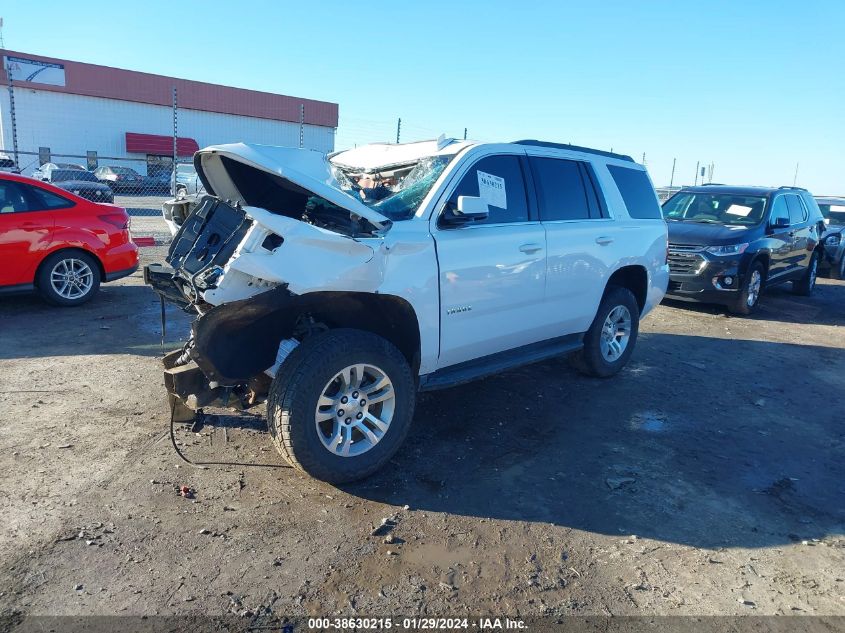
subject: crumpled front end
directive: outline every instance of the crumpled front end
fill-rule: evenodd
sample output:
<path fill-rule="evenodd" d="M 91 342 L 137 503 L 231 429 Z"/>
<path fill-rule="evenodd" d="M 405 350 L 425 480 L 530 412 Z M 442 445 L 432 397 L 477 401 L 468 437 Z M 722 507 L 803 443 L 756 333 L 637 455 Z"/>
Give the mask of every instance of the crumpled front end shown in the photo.
<path fill-rule="evenodd" d="M 224 406 L 244 409 L 265 401 L 281 342 L 303 334 L 310 325 L 301 321 L 309 302 L 316 302 L 321 291 L 335 289 L 371 291 L 381 282 L 381 268 L 374 261 L 374 246 L 305 222 L 257 208 L 235 206 L 212 196 L 205 196 L 178 230 L 164 264 L 151 264 L 144 268 L 145 282 L 166 301 L 196 314 L 190 339 L 183 349 L 165 356 L 165 382 L 175 420 L 190 420 L 193 412 L 209 406 Z"/>

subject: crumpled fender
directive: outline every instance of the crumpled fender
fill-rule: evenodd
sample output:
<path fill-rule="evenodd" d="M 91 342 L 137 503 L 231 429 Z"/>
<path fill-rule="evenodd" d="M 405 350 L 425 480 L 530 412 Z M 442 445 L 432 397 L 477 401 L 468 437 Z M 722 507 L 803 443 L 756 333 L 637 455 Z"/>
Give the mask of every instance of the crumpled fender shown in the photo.
<path fill-rule="evenodd" d="M 192 325 L 193 345 L 189 354 L 209 380 L 225 386 L 232 386 L 242 383 L 271 366 L 275 361 L 279 342 L 284 332 L 290 332 L 294 326 L 295 312 L 282 310 L 286 304 L 293 303 L 294 297 L 285 286 L 280 286 L 246 299 L 216 306 L 195 320 Z"/>

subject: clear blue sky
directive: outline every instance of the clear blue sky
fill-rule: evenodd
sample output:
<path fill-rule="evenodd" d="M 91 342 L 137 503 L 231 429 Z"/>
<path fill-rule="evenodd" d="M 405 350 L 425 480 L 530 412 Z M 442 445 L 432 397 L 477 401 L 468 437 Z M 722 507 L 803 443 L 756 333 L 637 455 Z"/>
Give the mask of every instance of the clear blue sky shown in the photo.
<path fill-rule="evenodd" d="M 448 134 L 486 140 L 544 139 L 612 149 L 645 159 L 656 185 L 669 184 L 673 157 L 677 159 L 676 184 L 692 182 L 696 161 L 715 164 L 714 180 L 728 183 L 791 184 L 799 162 L 798 183 L 818 194 L 845 194 L 845 2 L 760 0 L 551 2 L 375 2 L 189 2 L 20 2 L 1 5 L 6 46 L 10 49 L 260 90 L 333 101 L 341 105 L 336 147 L 395 138 L 396 117 L 403 117 L 403 141 Z"/>

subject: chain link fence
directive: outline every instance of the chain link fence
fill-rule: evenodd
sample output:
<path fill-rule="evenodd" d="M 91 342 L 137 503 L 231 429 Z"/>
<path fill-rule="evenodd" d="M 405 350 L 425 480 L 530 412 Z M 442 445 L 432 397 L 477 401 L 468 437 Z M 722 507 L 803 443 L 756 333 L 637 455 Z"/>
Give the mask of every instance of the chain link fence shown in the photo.
<path fill-rule="evenodd" d="M 314 149 L 328 153 L 334 150 L 338 111 L 335 104 L 59 60 L 51 60 L 0 49 L 0 171 L 16 171 L 95 201 L 112 202 L 127 209 L 131 215 L 155 215 L 161 213 L 162 203 L 182 191 L 192 195 L 203 188 L 193 167 L 193 154 L 201 147 L 222 143 L 243 142 Z"/>

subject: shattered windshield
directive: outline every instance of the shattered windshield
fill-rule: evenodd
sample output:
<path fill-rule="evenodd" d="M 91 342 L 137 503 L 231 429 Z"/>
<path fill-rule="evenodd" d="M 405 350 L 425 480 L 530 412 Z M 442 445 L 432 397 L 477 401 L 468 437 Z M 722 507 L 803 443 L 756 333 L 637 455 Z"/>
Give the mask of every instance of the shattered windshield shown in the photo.
<path fill-rule="evenodd" d="M 442 155 L 425 157 L 413 164 L 375 170 L 365 172 L 334 166 L 333 170 L 342 189 L 351 195 L 357 197 L 366 205 L 391 220 L 405 220 L 413 217 L 422 201 L 455 155 Z"/>

